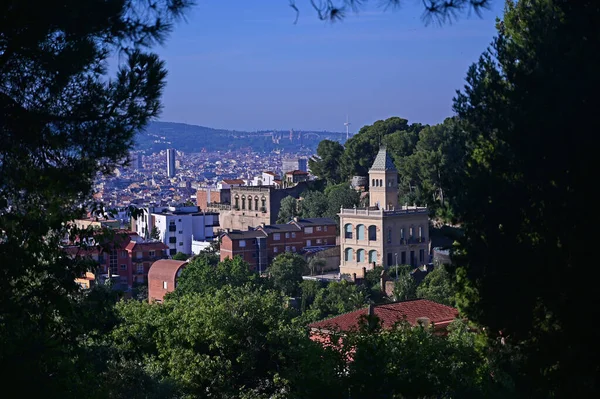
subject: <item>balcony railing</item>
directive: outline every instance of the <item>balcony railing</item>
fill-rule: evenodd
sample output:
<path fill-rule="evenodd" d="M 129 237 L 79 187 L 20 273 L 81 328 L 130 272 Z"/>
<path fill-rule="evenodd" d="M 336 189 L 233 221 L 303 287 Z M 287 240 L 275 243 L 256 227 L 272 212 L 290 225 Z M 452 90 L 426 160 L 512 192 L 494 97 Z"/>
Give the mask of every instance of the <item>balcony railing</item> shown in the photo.
<path fill-rule="evenodd" d="M 400 242 L 401 245 L 415 244 L 422 243 L 426 243 L 427 241 L 428 240 L 424 237 L 410 237 L 412 238 L 405 239 L 401 239 Z"/>
<path fill-rule="evenodd" d="M 391 216 L 409 214 L 428 214 L 428 209 L 425 207 L 403 207 L 400 209 L 388 210 L 376 209 L 364 208 L 360 208 L 340 209 L 340 215 L 351 215 L 374 216 Z"/>

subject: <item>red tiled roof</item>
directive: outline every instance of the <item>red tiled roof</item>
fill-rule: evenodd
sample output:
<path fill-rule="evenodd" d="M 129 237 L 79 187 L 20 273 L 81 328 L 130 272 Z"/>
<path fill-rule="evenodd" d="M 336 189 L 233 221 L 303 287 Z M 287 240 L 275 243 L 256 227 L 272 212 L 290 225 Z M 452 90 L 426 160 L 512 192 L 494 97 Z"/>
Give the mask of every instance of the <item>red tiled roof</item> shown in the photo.
<path fill-rule="evenodd" d="M 245 184 L 244 180 L 240 179 L 224 179 L 223 182 L 227 184 Z"/>
<path fill-rule="evenodd" d="M 374 314 L 381 320 L 383 329 L 389 329 L 397 322 L 402 321 L 406 316 L 406 321 L 415 327 L 417 324 L 417 319 L 423 317 L 429 318 L 432 323 L 439 327 L 445 326 L 458 317 L 458 312 L 455 308 L 424 299 L 411 300 L 379 305 L 373 305 Z M 310 324 L 309 327 L 316 329 L 336 329 L 342 331 L 349 331 L 353 329 L 358 329 L 360 317 L 368 314 L 368 306 L 362 309 Z"/>
<path fill-rule="evenodd" d="M 132 241 L 127 245 L 126 249 L 131 251 L 136 250 L 164 250 L 169 248 L 167 245 L 160 241 L 138 242 Z"/>

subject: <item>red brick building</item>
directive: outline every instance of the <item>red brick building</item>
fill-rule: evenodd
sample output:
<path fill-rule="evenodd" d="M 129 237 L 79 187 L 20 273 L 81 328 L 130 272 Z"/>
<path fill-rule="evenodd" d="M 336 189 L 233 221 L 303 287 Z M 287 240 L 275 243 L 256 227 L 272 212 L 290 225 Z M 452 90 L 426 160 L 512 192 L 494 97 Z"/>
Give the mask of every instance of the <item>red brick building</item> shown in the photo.
<path fill-rule="evenodd" d="M 256 270 L 264 271 L 277 255 L 284 252 L 296 252 L 302 254 L 308 249 L 335 247 L 337 234 L 336 229 L 337 224 L 333 219 L 324 218 L 300 219 L 296 218 L 287 224 L 262 225 L 252 230 L 244 231 L 231 231 L 224 234 L 221 238 L 221 244 L 220 248 L 221 260 L 240 256 Z"/>
<path fill-rule="evenodd" d="M 165 260 L 159 260 L 153 263 L 148 274 L 148 300 L 150 303 L 157 302 L 162 302 L 166 294 L 175 290 L 178 278 L 188 262 L 163 259 Z"/>
<path fill-rule="evenodd" d="M 158 241 L 153 241 L 131 240 L 125 249 L 128 253 L 128 255 L 131 260 L 131 267 L 127 273 L 128 279 L 128 285 L 130 286 L 134 283 L 145 284 L 148 280 L 148 275 L 151 265 L 159 259 L 167 258 L 168 246 L 162 242 Z"/>
<path fill-rule="evenodd" d="M 97 273 L 107 275 L 109 270 L 112 276 L 119 276 L 117 281 L 123 289 L 131 289 L 134 283 L 146 283 L 149 269 L 153 262 L 167 257 L 167 246 L 159 241 L 145 240 L 133 232 L 125 230 L 117 230 L 110 241 L 97 245 L 89 245 L 84 249 L 76 245 L 72 245 L 65 248 L 69 255 L 75 257 L 90 258 L 98 263 Z"/>

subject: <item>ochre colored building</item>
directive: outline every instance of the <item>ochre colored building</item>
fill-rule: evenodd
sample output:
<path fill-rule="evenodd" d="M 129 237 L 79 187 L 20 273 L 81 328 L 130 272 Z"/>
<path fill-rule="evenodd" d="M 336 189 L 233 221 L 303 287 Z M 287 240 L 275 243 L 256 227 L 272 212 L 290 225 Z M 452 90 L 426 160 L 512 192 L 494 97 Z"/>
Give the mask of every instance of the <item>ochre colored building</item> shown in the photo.
<path fill-rule="evenodd" d="M 398 172 L 385 147 L 381 147 L 369 172 L 369 207 L 363 208 L 341 209 L 339 214 L 340 220 L 340 234 L 341 258 L 340 273 L 351 275 L 355 274 L 359 278 L 364 277 L 363 268 L 370 270 L 375 265 L 383 265 L 386 269 L 396 265 L 407 264 L 415 267 L 429 263 L 429 226 L 428 211 L 427 207 L 407 206 L 398 206 Z"/>

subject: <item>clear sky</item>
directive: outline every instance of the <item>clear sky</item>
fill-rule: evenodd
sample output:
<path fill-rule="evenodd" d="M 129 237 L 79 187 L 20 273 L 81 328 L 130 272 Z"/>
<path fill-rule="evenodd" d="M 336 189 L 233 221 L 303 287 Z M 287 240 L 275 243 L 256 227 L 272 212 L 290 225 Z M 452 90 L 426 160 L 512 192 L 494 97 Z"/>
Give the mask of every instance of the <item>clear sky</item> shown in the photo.
<path fill-rule="evenodd" d="M 319 21 L 308 0 L 297 0 L 300 10 L 299 22 L 294 25 L 295 13 L 289 6 L 287 0 L 197 0 L 197 5 L 187 14 L 187 21 L 179 24 L 163 47 L 157 50 L 166 62 L 169 73 L 164 99 L 164 110 L 159 120 L 239 130 L 285 129 L 342 131 L 348 113 L 352 132 L 367 124 L 392 116 L 404 117 L 410 122 L 437 123 L 452 115 L 451 104 L 456 89 L 462 88 L 467 68 L 474 62 L 490 43 L 495 33 L 495 17 L 501 15 L 504 1 L 494 0 L 491 10 L 485 11 L 482 17 L 464 15 L 450 25 L 426 26 L 421 17 L 423 9 L 420 0 L 407 0 L 400 9 L 386 11 L 376 6 L 380 1 L 370 0 L 371 6 L 357 14 L 349 14 L 343 22 L 331 23 Z"/>

